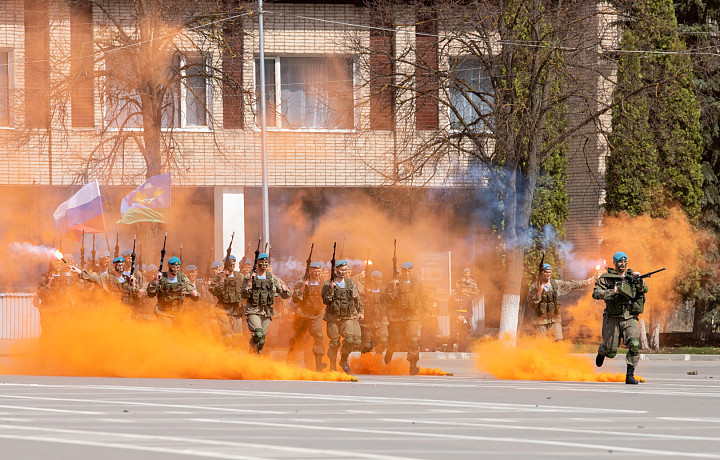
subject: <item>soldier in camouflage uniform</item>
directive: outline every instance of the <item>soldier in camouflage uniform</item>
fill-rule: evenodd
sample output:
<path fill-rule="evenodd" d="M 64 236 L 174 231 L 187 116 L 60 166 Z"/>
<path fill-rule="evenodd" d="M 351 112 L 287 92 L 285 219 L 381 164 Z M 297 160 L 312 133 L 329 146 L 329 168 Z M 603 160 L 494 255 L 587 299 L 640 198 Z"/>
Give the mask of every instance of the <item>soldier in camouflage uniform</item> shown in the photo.
<path fill-rule="evenodd" d="M 126 305 L 133 307 L 137 304 L 140 297 L 140 293 L 137 281 L 134 275 L 130 277 L 129 272 L 125 273 L 124 269 L 126 260 L 122 257 L 116 257 L 113 261 L 113 271 L 109 273 L 99 274 L 94 274 L 74 266 L 69 267 L 71 271 L 78 274 L 80 279 L 102 286 L 105 291 L 115 294 L 120 301 Z"/>
<path fill-rule="evenodd" d="M 413 274 L 414 265 L 410 262 L 404 262 L 401 267 L 401 279 L 394 282 L 389 291 L 390 302 L 387 314 L 389 322 L 389 345 L 384 359 L 386 364 L 390 364 L 394 352 L 399 350 L 404 342 L 407 346 L 407 358 L 410 363 L 410 375 L 415 375 L 420 372 L 417 364 L 419 357 L 419 342 L 418 337 L 420 320 L 427 309 L 427 298 L 422 284 Z"/>
<path fill-rule="evenodd" d="M 627 255 L 620 251 L 613 254 L 614 269 L 610 268 L 596 280 L 592 297 L 597 300 L 603 300 L 606 305 L 603 315 L 603 323 L 602 330 L 603 342 L 599 347 L 596 359 L 596 366 L 601 367 L 606 357 L 615 358 L 621 339 L 628 348 L 626 356 L 627 369 L 626 374 L 626 384 L 638 384 L 638 380 L 634 378 L 634 372 L 639 360 L 640 343 L 639 336 L 638 315 L 644 312 L 645 293 L 649 292 L 647 286 L 641 278 L 634 282 L 633 278 L 639 277 L 640 273 L 627 268 Z"/>
<path fill-rule="evenodd" d="M 365 285 L 362 300 L 364 311 L 364 318 L 360 320 L 362 342 L 361 353 L 368 353 L 374 349 L 375 353 L 383 353 L 387 349 L 388 341 L 388 320 L 386 315 L 387 301 L 385 292 L 381 289 L 382 281 L 382 273 L 379 271 L 373 271 Z"/>
<path fill-rule="evenodd" d="M 229 337 L 235 334 L 242 334 L 242 326 L 244 311 L 242 292 L 243 282 L 244 279 L 240 272 L 235 270 L 236 257 L 230 254 L 228 266 L 223 268 L 222 272 L 216 276 L 210 284 L 210 293 L 218 299 L 217 305 L 226 312 L 228 322 L 220 321 L 224 336 Z"/>
<path fill-rule="evenodd" d="M 195 287 L 186 275 L 180 272 L 181 260 L 177 257 L 171 257 L 168 262 L 168 272 L 163 273 L 158 272 L 155 279 L 148 284 L 147 293 L 150 298 L 158 297 L 158 303 L 155 308 L 155 313 L 158 320 L 168 325 L 172 325 L 184 310 L 183 304 L 186 296 L 188 296 L 194 301 L 199 301 L 199 295 Z"/>
<path fill-rule="evenodd" d="M 335 371 L 338 351 L 340 349 L 340 366 L 347 373 L 351 372 L 347 360 L 354 347 L 361 345 L 361 332 L 359 322 L 364 316 L 363 305 L 356 285 L 347 276 L 348 270 L 346 260 L 338 260 L 336 264 L 336 277 L 334 281 L 328 280 L 322 288 L 322 294 L 323 302 L 326 306 L 324 318 L 327 323 L 326 329 L 329 341 L 327 356 L 330 360 L 330 371 Z"/>
<path fill-rule="evenodd" d="M 318 372 L 323 370 L 326 365 L 322 359 L 325 353 L 323 340 L 322 319 L 325 309 L 322 296 L 323 283 L 320 278 L 321 266 L 320 262 L 312 262 L 310 266 L 309 279 L 303 279 L 297 282 L 293 291 L 292 299 L 296 306 L 293 322 L 293 328 L 294 334 L 289 344 L 288 361 L 294 360 L 296 349 L 306 332 L 313 338 L 313 346 L 312 351 L 315 358 L 315 368 Z"/>
<path fill-rule="evenodd" d="M 530 285 L 527 301 L 528 306 L 533 310 L 536 316 L 534 322 L 537 335 L 545 337 L 551 333 L 555 341 L 563 340 L 562 325 L 562 320 L 560 311 L 558 298 L 574 290 L 589 286 L 594 282 L 594 277 L 580 281 L 574 281 L 552 280 L 552 265 L 545 263 L 537 283 Z"/>
<path fill-rule="evenodd" d="M 273 317 L 273 305 L 276 295 L 286 299 L 290 298 L 291 292 L 282 280 L 268 271 L 269 263 L 269 257 L 267 253 L 259 253 L 257 272 L 252 272 L 244 277 L 241 292 L 242 298 L 247 299 L 245 311 L 247 325 L 251 334 L 250 343 L 251 351 L 260 354 L 265 344 L 267 332 Z"/>

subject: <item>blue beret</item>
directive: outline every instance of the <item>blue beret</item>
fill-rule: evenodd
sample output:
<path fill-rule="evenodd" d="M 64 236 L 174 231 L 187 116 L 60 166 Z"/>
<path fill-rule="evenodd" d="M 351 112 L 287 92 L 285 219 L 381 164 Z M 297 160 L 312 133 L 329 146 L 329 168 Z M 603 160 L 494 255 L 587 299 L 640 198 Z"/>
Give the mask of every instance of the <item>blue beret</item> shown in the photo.
<path fill-rule="evenodd" d="M 129 249 L 122 251 L 122 256 L 125 257 L 127 257 L 131 255 L 133 251 Z"/>
<path fill-rule="evenodd" d="M 222 263 L 218 261 L 214 261 L 210 266 L 211 269 L 221 267 L 224 265 Z"/>
<path fill-rule="evenodd" d="M 463 271 L 463 273 L 467 272 L 471 272 L 471 269 L 469 268 L 464 268 Z"/>
<path fill-rule="evenodd" d="M 124 264 L 124 258 L 118 256 L 113 259 L 113 263 L 119 263 L 123 262 Z"/>
<path fill-rule="evenodd" d="M 263 259 L 268 259 L 269 257 L 267 253 L 260 253 L 258 256 L 258 260 Z"/>
<path fill-rule="evenodd" d="M 154 264 L 150 264 L 147 266 L 147 270 L 150 271 L 157 271 L 158 269 L 158 267 Z"/>
<path fill-rule="evenodd" d="M 229 260 L 231 261 L 235 261 L 237 260 L 235 256 L 234 255 L 230 255 Z M 223 258 L 223 260 L 224 262 L 226 258 Z"/>
<path fill-rule="evenodd" d="M 253 260 L 249 259 L 250 258 L 245 258 L 243 263 L 246 264 L 252 265 L 254 263 Z"/>
<path fill-rule="evenodd" d="M 109 252 L 110 251 L 105 251 L 101 253 L 100 258 L 110 258 L 111 256 Z"/>
<path fill-rule="evenodd" d="M 178 257 L 174 256 L 169 259 L 168 264 L 181 264 L 181 260 Z"/>
<path fill-rule="evenodd" d="M 613 256 L 613 261 L 616 262 L 617 262 L 624 258 L 625 259 L 627 260 L 628 259 L 627 255 L 623 252 L 621 251 L 617 251 Z"/>
<path fill-rule="evenodd" d="M 542 268 L 544 270 L 552 270 L 552 266 L 551 265 L 547 263 L 543 263 Z"/>
<path fill-rule="evenodd" d="M 412 262 L 404 262 L 401 266 L 402 269 L 412 269 L 414 266 Z"/>
<path fill-rule="evenodd" d="M 335 262 L 335 267 L 347 266 L 347 261 L 345 260 L 339 260 Z"/>
<path fill-rule="evenodd" d="M 147 269 L 147 265 L 146 264 L 142 264 L 141 268 L 142 270 L 146 270 Z"/>
<path fill-rule="evenodd" d="M 197 267 L 195 265 L 191 264 L 190 266 L 189 264 L 186 268 L 187 271 L 197 270 Z"/>
<path fill-rule="evenodd" d="M 373 277 L 382 277 L 382 273 L 380 271 L 376 270 L 371 273 L 372 278 Z"/>
<path fill-rule="evenodd" d="M 310 267 L 313 268 L 321 268 L 321 263 L 319 262 L 311 262 Z"/>

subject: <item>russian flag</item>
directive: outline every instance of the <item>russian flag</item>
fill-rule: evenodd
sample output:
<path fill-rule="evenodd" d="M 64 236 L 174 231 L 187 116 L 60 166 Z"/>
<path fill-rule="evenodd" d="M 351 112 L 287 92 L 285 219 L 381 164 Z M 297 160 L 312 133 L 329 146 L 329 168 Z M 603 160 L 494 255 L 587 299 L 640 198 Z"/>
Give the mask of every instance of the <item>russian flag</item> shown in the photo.
<path fill-rule="evenodd" d="M 106 228 L 102 204 L 98 181 L 96 180 L 84 186 L 68 200 L 59 205 L 53 214 L 58 231 L 62 235 L 69 233 L 72 239 L 79 240 L 83 230 L 87 233 L 106 233 Z"/>

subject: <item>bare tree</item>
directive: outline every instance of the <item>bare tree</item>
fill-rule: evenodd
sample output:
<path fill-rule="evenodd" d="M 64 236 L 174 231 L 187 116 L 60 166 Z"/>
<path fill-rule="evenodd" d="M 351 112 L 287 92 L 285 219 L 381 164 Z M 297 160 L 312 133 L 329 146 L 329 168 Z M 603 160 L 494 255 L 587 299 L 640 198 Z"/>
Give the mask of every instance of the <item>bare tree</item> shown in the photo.
<path fill-rule="evenodd" d="M 238 69 L 242 53 L 243 23 L 249 16 L 249 12 L 240 1 L 140 0 L 57 0 L 55 5 L 60 15 L 70 12 L 70 39 L 61 36 L 52 46 L 50 95 L 52 122 L 68 138 L 77 134 L 72 128 L 94 128 L 93 140 L 83 139 L 93 147 L 82 152 L 82 168 L 77 172 L 78 180 L 88 176 L 109 177 L 119 172 L 121 163 L 132 163 L 132 156 L 141 153 L 145 168 L 142 173 L 146 177 L 174 170 L 180 154 L 181 145 L 177 140 L 178 128 L 205 128 L 213 137 L 218 120 L 212 106 L 218 95 L 223 94 L 223 103 L 234 105 L 235 112 L 241 113 L 248 93 L 243 91 Z M 94 108 L 99 103 L 102 121 L 95 122 Z M 242 120 L 231 127 L 242 127 Z"/>
<path fill-rule="evenodd" d="M 360 32 L 351 36 L 351 46 L 359 57 L 360 69 L 370 106 L 370 134 L 382 129 L 392 130 L 396 141 L 393 163 L 383 172 L 392 183 L 430 182 L 439 176 L 463 177 L 456 184 L 489 187 L 494 191 L 503 216 L 501 224 L 507 274 L 502 305 L 500 333 L 516 336 L 525 250 L 530 237 L 531 206 L 538 176 L 544 162 L 576 136 L 599 132 L 597 127 L 611 107 L 607 83 L 613 64 L 604 57 L 602 44 L 607 38 L 604 26 L 612 23 L 594 2 L 552 0 L 531 2 L 516 0 L 452 0 L 410 1 L 378 0 L 372 2 L 370 39 Z"/>

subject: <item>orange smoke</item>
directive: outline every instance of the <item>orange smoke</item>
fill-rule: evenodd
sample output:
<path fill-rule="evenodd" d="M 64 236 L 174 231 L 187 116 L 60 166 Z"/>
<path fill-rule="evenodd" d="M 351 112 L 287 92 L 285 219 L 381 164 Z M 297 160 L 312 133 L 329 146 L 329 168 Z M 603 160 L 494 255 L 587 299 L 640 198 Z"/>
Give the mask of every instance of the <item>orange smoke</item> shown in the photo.
<path fill-rule="evenodd" d="M 156 321 L 132 319 L 130 309 L 113 299 L 106 299 L 101 306 L 78 305 L 47 308 L 42 313 L 43 334 L 38 344 L 25 359 L 18 359 L 6 368 L 0 368 L 0 372 L 14 374 L 170 378 L 284 380 L 357 381 L 355 377 L 340 372 L 320 373 L 273 360 L 268 357 L 258 357 L 247 353 L 247 340 L 243 339 L 240 344 L 241 350 L 227 348 L 213 324 L 219 311 L 212 307 L 192 307 L 173 328 Z"/>
<path fill-rule="evenodd" d="M 623 214 L 604 218 L 602 256 L 606 259 L 609 267 L 613 267 L 612 256 L 616 251 L 624 251 L 628 256 L 628 268 L 643 274 L 662 268 L 668 269 L 644 280 L 650 291 L 646 294 L 645 313 L 640 317 L 650 321 L 662 323 L 681 302 L 680 296 L 675 290 L 676 280 L 688 273 L 687 263 L 693 263 L 699 236 L 680 209 L 673 209 L 666 218 L 651 218 L 647 216 L 633 217 Z M 577 305 L 568 305 L 567 312 L 573 319 L 570 336 L 588 337 L 588 331 L 592 331 L 592 336 L 599 338 L 602 321 L 602 312 L 605 306 L 603 301 L 594 301 L 589 295 L 582 297 Z M 600 273 L 606 272 L 604 267 Z"/>
<path fill-rule="evenodd" d="M 520 337 L 516 347 L 506 345 L 503 341 L 493 340 L 484 341 L 476 347 L 476 365 L 480 371 L 488 372 L 498 379 L 513 380 L 572 381 L 612 382 L 625 382 L 625 374 L 617 373 L 596 372 L 593 359 L 586 356 L 573 355 L 570 350 L 571 344 L 566 342 L 555 342 L 551 339 L 539 337 Z M 639 381 L 646 381 L 642 377 L 636 376 Z"/>
<path fill-rule="evenodd" d="M 384 355 L 373 353 L 364 353 L 357 357 L 350 357 L 348 362 L 353 373 L 358 374 L 391 375 L 408 375 L 410 367 L 409 362 L 404 359 L 394 359 L 387 365 L 384 364 Z M 447 373 L 441 369 L 425 368 L 420 368 L 419 375 L 447 375 Z"/>

